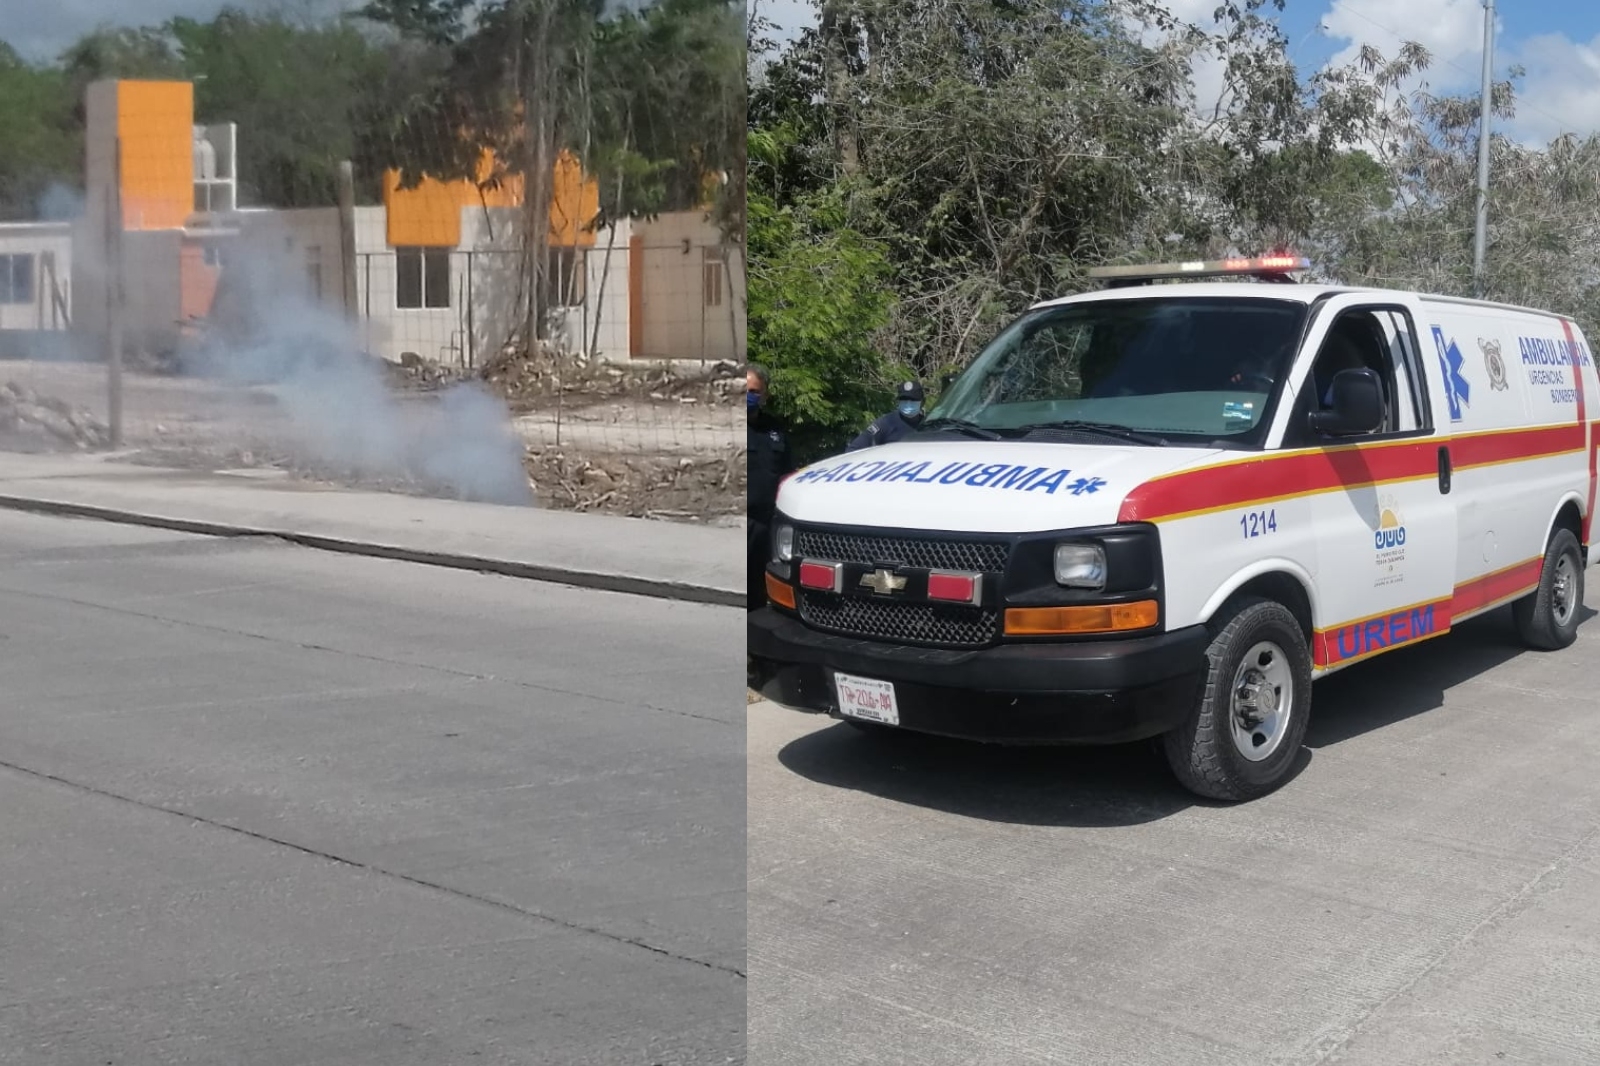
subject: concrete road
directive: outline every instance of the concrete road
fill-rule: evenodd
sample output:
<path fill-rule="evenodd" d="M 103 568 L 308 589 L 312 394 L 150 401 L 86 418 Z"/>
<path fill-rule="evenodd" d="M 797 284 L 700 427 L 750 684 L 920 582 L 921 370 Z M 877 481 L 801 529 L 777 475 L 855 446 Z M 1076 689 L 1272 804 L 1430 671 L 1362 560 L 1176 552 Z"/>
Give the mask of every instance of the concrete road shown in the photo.
<path fill-rule="evenodd" d="M 763 704 L 750 708 L 750 1063 L 767 1066 L 826 1063 L 1013 1066 L 1021 1063 L 1413 1066 L 1600 1063 L 1600 623 L 1590 619 L 1575 648 L 1556 654 L 1518 653 L 1505 615 L 1495 615 L 1422 647 L 1353 669 L 1319 684 L 1307 752 L 1297 778 L 1272 798 L 1238 807 L 1203 806 L 1175 787 L 1149 750 L 1004 751 L 904 736 L 874 740 L 841 725 Z"/>
<path fill-rule="evenodd" d="M 694 1064 L 744 1062 L 745 881 L 741 611 L 602 593 L 282 546 L 5 513 L 0 521 L 0 1064 L 133 1064 Z"/>

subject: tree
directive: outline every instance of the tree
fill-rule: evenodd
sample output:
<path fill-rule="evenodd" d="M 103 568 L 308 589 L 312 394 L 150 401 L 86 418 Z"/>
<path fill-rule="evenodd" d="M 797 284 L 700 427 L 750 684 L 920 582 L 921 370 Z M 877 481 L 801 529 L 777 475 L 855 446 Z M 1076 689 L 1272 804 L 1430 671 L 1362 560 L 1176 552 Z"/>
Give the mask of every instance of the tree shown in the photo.
<path fill-rule="evenodd" d="M 449 44 L 453 62 L 419 97 L 402 124 L 445 131 L 445 135 L 403 145 L 402 183 L 414 184 L 425 176 L 494 186 L 517 179 L 523 190 L 525 336 L 543 336 L 543 233 L 547 231 L 553 167 L 560 151 L 571 151 L 601 183 L 603 214 L 598 223 L 702 203 L 707 175 L 726 170 L 741 149 L 742 101 L 736 6 L 728 0 L 666 0 L 606 19 L 602 0 L 491 0 L 477 8 L 469 27 L 459 0 L 371 0 L 361 13 L 411 36 Z M 720 214 L 735 229 L 741 209 L 722 197 Z"/>
<path fill-rule="evenodd" d="M 1367 49 L 1349 66 L 1302 75 L 1273 17 L 1281 0 L 1221 0 L 1212 34 L 1182 25 L 1146 0 L 975 0 L 957 5 L 907 5 L 884 0 L 818 0 L 818 24 L 779 53 L 752 22 L 751 141 L 751 245 L 750 344 L 793 383 L 797 419 L 848 429 L 849 417 L 906 365 L 925 376 L 964 365 L 998 325 L 1038 299 L 1077 292 L 1090 265 L 1295 250 L 1309 254 L 1321 278 L 1456 294 L 1471 292 L 1478 101 L 1407 90 L 1429 66 L 1427 51 L 1409 43 L 1389 57 Z M 1600 273 L 1600 139 L 1569 137 L 1535 149 L 1494 138 L 1487 266 L 1491 296 L 1577 314 L 1587 324 Z M 1220 63 L 1225 73 L 1220 99 L 1195 100 L 1189 74 L 1202 59 Z M 1494 91 L 1496 113 L 1511 116 L 1516 73 Z"/>
<path fill-rule="evenodd" d="M 882 372 L 882 361 L 872 345 L 873 334 L 887 323 L 892 304 L 888 262 L 872 243 L 848 227 L 841 201 L 825 192 L 798 204 L 780 206 L 770 191 L 773 173 L 782 153 L 781 143 L 770 133 L 754 130 L 750 135 L 751 180 L 748 204 L 751 275 L 748 321 L 753 359 L 768 366 L 773 375 L 772 401 L 776 412 L 793 426 L 798 452 L 812 453 L 845 434 L 853 434 L 879 413 L 875 383 Z"/>
<path fill-rule="evenodd" d="M 32 219 L 52 185 L 79 183 L 71 178 L 77 165 L 78 149 L 72 99 L 61 71 L 26 64 L 9 45 L 0 42 L 0 143 L 7 147 L 0 154 L 0 219 Z"/>
<path fill-rule="evenodd" d="M 195 80 L 197 122 L 233 121 L 241 127 L 239 168 L 249 200 L 276 207 L 320 206 L 336 202 L 339 163 L 356 155 L 362 126 L 373 122 L 385 105 L 373 86 L 387 86 L 392 58 L 350 24 L 295 25 L 278 16 L 257 17 L 227 9 L 207 23 L 179 17 L 166 26 L 182 62 L 184 75 Z"/>

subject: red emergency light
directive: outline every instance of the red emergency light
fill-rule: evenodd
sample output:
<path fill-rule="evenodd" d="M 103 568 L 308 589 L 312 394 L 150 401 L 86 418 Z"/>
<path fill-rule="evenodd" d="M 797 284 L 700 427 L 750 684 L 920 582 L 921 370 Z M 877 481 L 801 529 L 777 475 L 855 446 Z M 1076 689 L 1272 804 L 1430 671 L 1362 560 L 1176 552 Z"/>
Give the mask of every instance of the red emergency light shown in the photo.
<path fill-rule="evenodd" d="M 1309 258 L 1285 254 L 1274 254 L 1266 256 L 1187 261 L 1156 264 L 1105 266 L 1092 268 L 1087 272 L 1089 277 L 1105 281 L 1112 287 L 1141 284 L 1178 278 L 1251 277 L 1266 281 L 1287 282 L 1295 280 L 1289 275 L 1311 269 Z"/>
<path fill-rule="evenodd" d="M 970 604 L 978 602 L 981 592 L 981 576 L 976 574 L 938 571 L 930 572 L 927 587 L 928 599 Z"/>
<path fill-rule="evenodd" d="M 799 568 L 799 582 L 802 587 L 836 593 L 842 590 L 842 564 L 807 561 L 801 561 Z"/>

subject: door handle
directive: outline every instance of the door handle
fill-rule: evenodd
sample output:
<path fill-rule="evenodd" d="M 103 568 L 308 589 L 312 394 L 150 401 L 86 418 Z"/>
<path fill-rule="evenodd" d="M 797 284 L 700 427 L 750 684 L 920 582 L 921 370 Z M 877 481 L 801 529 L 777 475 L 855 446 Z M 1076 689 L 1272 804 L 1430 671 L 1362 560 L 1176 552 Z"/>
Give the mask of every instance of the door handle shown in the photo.
<path fill-rule="evenodd" d="M 1439 446 L 1438 451 L 1438 473 L 1439 487 L 1441 494 L 1449 494 L 1451 490 L 1452 466 L 1448 446 Z"/>

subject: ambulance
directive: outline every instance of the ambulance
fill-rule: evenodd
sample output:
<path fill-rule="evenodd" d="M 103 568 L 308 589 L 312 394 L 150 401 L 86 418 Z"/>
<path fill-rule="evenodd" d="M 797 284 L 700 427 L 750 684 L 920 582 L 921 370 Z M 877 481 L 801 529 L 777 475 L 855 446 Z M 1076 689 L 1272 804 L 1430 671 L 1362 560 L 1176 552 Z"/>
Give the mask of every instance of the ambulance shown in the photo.
<path fill-rule="evenodd" d="M 1310 261 L 1289 255 L 1095 270 L 1101 289 L 1037 305 L 1004 329 L 944 391 L 915 435 L 898 442 L 822 460 L 792 474 L 780 488 L 765 579 L 767 603 L 748 615 L 752 683 L 782 706 L 834 716 L 880 736 L 909 731 L 989 742 L 1106 744 L 1155 739 L 1181 784 L 1203 797 L 1241 802 L 1269 794 L 1291 777 L 1310 719 L 1314 679 L 1447 634 L 1460 622 L 1509 603 L 1520 641 L 1547 652 L 1571 646 L 1580 622 L 1596 487 L 1596 365 L 1579 325 L 1564 315 L 1461 298 L 1303 282 Z"/>

